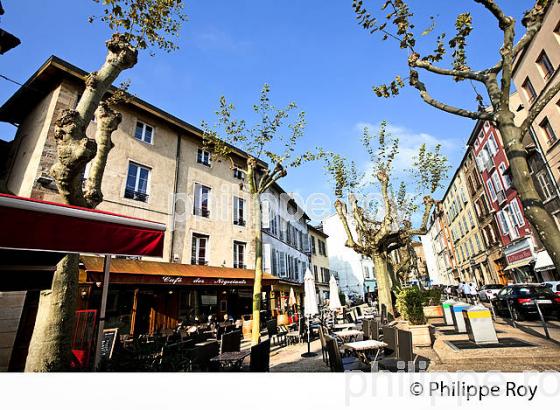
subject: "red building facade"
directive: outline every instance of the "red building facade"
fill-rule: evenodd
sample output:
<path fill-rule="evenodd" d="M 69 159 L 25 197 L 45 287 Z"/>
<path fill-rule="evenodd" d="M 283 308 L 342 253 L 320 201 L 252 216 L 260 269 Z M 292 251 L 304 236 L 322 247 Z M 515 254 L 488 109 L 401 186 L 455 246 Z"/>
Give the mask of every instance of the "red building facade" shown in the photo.
<path fill-rule="evenodd" d="M 525 216 L 520 199 L 512 183 L 508 162 L 499 132 L 489 121 L 479 122 L 470 142 L 487 196 L 490 208 L 496 220 L 506 262 L 505 273 L 509 280 L 516 282 L 540 281 L 532 268 L 536 259 L 537 251 L 536 243 L 531 226 Z"/>

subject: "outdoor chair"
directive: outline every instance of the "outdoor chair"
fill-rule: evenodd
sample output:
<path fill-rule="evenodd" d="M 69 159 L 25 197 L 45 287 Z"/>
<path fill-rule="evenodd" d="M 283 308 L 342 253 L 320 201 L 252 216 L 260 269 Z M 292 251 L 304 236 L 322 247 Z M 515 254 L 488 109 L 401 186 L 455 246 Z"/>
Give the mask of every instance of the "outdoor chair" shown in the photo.
<path fill-rule="evenodd" d="M 363 340 L 369 340 L 370 338 L 370 320 L 364 320 L 362 324 Z"/>
<path fill-rule="evenodd" d="M 368 325 L 369 329 L 369 338 L 373 340 L 378 340 L 378 342 L 381 338 L 380 331 L 379 322 L 375 320 L 370 320 Z"/>
<path fill-rule="evenodd" d="M 361 370 L 363 367 L 361 363 L 357 358 L 353 357 L 347 357 L 343 359 L 337 343 L 336 339 L 330 336 L 325 335 L 325 339 L 328 355 L 328 364 L 332 372 L 337 372 L 352 371 Z"/>
<path fill-rule="evenodd" d="M 237 330 L 232 332 L 226 333 L 222 336 L 221 343 L 221 353 L 232 352 L 239 352 L 241 345 L 241 331 Z"/>
<path fill-rule="evenodd" d="M 399 329 L 394 329 L 396 332 L 396 350 L 393 356 L 382 359 L 379 363 L 379 367 L 383 369 L 395 372 L 398 371 L 408 371 L 410 364 L 414 369 L 414 359 L 412 336 L 411 332 Z"/>
<path fill-rule="evenodd" d="M 268 372 L 270 363 L 270 339 L 268 339 L 256 345 L 251 347 L 250 360 L 250 372 Z"/>
<path fill-rule="evenodd" d="M 322 354 L 323 361 L 328 365 L 329 365 L 328 354 L 326 343 L 326 339 L 325 337 L 328 333 L 325 327 L 321 325 L 319 328 L 319 335 L 321 344 Z"/>
<path fill-rule="evenodd" d="M 193 364 L 197 371 L 208 371 L 210 368 L 210 359 L 218 355 L 219 351 L 219 347 L 218 342 L 213 342 L 207 344 L 203 346 L 196 346 L 193 353 Z"/>
<path fill-rule="evenodd" d="M 389 326 L 383 326 L 383 342 L 387 344 L 387 346 L 384 350 L 385 354 L 385 357 L 392 357 L 396 356 L 397 344 L 397 329 L 393 327 Z"/>
<path fill-rule="evenodd" d="M 275 318 L 266 322 L 267 331 L 268 333 L 269 339 L 273 345 L 278 343 L 279 342 L 281 346 L 286 344 L 285 343 L 285 334 L 279 334 L 278 329 Z"/>

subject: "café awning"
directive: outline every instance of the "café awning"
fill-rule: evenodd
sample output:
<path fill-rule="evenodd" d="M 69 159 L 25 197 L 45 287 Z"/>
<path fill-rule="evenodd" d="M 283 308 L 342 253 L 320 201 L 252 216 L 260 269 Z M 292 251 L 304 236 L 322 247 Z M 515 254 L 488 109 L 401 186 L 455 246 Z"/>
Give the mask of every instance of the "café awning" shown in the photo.
<path fill-rule="evenodd" d="M 544 250 L 537 253 L 536 264 L 535 262 L 534 270 L 537 272 L 555 269 L 554 263 L 547 252 L 547 251 Z"/>
<path fill-rule="evenodd" d="M 112 260 L 110 270 L 111 277 L 110 284 L 151 285 L 168 285 L 187 286 L 191 285 L 210 286 L 253 286 L 255 271 L 248 269 L 240 269 L 228 267 L 220 267 L 139 260 L 117 258 Z M 81 256 L 82 269 L 86 274 L 87 282 L 97 282 L 102 278 L 103 270 L 103 258 L 88 256 Z M 278 283 L 278 278 L 268 273 L 263 273 L 262 283 L 266 286 Z"/>
<path fill-rule="evenodd" d="M 0 248 L 8 249 L 73 253 L 90 253 L 110 255 L 128 255 L 162 257 L 166 225 L 141 219 L 124 216 L 108 212 L 2 194 L 0 194 L 0 218 L 2 225 L 0 232 Z"/>

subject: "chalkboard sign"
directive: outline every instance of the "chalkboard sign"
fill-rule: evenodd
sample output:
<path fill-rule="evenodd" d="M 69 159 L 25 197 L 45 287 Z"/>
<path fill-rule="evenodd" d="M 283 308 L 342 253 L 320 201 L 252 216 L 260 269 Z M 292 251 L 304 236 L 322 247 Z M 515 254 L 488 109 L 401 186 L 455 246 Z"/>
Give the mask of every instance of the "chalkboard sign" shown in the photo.
<path fill-rule="evenodd" d="M 112 329 L 105 329 L 103 332 L 103 338 L 101 344 L 101 351 L 100 355 L 102 359 L 111 359 L 113 355 L 118 337 L 118 328 Z"/>

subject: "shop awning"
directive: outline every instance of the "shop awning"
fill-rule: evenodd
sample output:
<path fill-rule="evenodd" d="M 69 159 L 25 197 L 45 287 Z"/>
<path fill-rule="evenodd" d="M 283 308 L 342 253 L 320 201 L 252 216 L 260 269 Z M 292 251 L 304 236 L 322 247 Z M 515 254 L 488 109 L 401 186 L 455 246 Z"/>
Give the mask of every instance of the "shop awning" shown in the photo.
<path fill-rule="evenodd" d="M 254 279 L 254 270 L 195 265 L 115 258 L 111 260 L 110 275 L 110 284 L 149 285 L 189 285 L 212 286 L 252 286 Z M 88 256 L 81 256 L 82 269 L 86 274 L 87 282 L 96 282 L 101 281 L 103 270 L 103 258 Z M 278 283 L 278 278 L 265 272 L 262 281 L 264 286 Z"/>
<path fill-rule="evenodd" d="M 534 267 L 534 270 L 538 272 L 543 271 L 550 270 L 555 268 L 554 264 L 547 251 L 544 250 L 537 253 L 536 263 Z"/>
<path fill-rule="evenodd" d="M 511 263 L 503 270 L 510 270 L 518 268 L 521 268 L 530 264 L 534 259 L 532 258 L 528 259 L 526 259 L 514 262 L 515 263 Z"/>
<path fill-rule="evenodd" d="M 165 225 L 141 219 L 123 216 L 107 212 L 8 195 L 0 194 L 0 218 L 2 225 L 0 232 L 0 248 L 9 249 L 74 253 L 89 253 L 162 257 Z"/>

